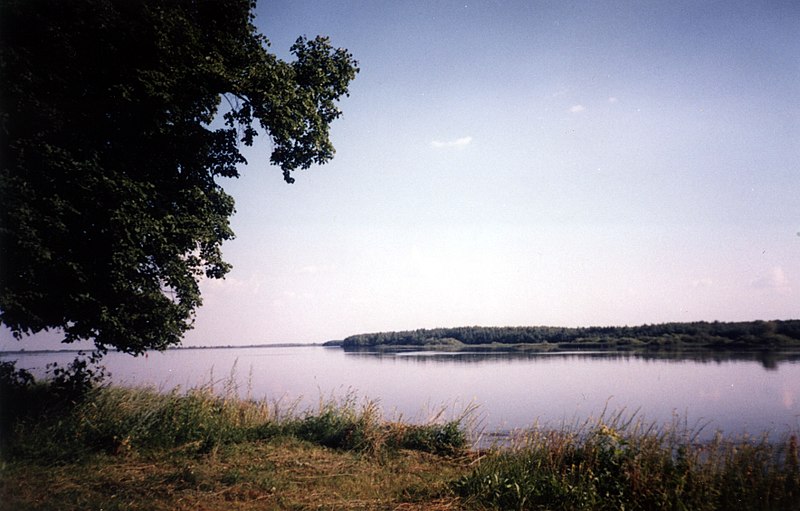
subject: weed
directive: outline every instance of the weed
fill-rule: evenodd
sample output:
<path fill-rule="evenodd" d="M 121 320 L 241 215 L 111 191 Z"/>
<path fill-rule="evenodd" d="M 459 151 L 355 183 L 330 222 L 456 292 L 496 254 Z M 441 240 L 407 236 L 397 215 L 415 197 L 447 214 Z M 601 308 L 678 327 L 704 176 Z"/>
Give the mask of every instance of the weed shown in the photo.
<path fill-rule="evenodd" d="M 660 428 L 630 420 L 624 421 L 619 414 L 609 420 L 601 419 L 578 428 L 558 431 L 532 430 L 518 447 L 488 455 L 474 471 L 453 484 L 454 490 L 472 504 L 500 509 L 573 509 L 577 510 L 630 509 L 682 509 L 705 510 L 728 509 L 795 509 L 800 503 L 800 479 L 793 464 L 796 442 L 772 443 L 765 438 L 754 440 L 749 438 L 727 439 L 719 435 L 712 442 L 685 441 L 697 438 L 697 432 Z"/>
<path fill-rule="evenodd" d="M 466 436 L 459 421 L 418 425 L 385 422 L 377 402 L 366 400 L 360 402 L 353 392 L 341 398 L 321 402 L 319 408 L 302 413 L 288 412 L 266 402 L 240 399 L 236 388 L 223 383 L 221 393 L 211 384 L 185 391 L 178 389 L 163 393 L 150 388 L 98 387 L 86 391 L 80 401 L 64 403 L 58 399 L 59 391 L 46 383 L 32 383 L 21 372 L 18 378 L 24 380 L 16 389 L 16 400 L 22 403 L 42 401 L 23 413 L 15 413 L 4 426 L 8 438 L 6 455 L 31 459 L 45 459 L 55 463 L 72 460 L 100 452 L 116 455 L 135 455 L 157 450 L 176 449 L 197 454 L 209 453 L 227 444 L 289 436 L 332 448 L 377 453 L 385 449 L 408 449 L 447 454 L 455 453 L 466 447 Z M 8 368 L 9 375 L 13 375 L 13 368 Z"/>
<path fill-rule="evenodd" d="M 776 443 L 765 437 L 728 438 L 718 435 L 710 441 L 698 442 L 699 431 L 678 423 L 661 427 L 618 414 L 558 430 L 534 428 L 504 448 L 470 453 L 467 425 L 474 407 L 455 420 L 442 420 L 442 413 L 426 424 L 385 421 L 376 402 L 358 399 L 352 392 L 343 398 L 323 400 L 316 409 L 301 412 L 272 403 L 241 399 L 230 383 L 162 393 L 150 388 L 92 387 L 79 401 L 63 403 L 49 384 L 35 381 L 8 365 L 0 369 L 5 401 L 13 393 L 14 413 L 4 420 L 4 447 L 0 476 L 0 500 L 17 509 L 104 507 L 108 509 L 172 509 L 179 495 L 186 503 L 215 502 L 209 509 L 242 508 L 309 508 L 325 495 L 325 508 L 360 508 L 449 509 L 466 506 L 500 509 L 646 510 L 651 509 L 800 509 L 800 472 L 796 434 Z"/>

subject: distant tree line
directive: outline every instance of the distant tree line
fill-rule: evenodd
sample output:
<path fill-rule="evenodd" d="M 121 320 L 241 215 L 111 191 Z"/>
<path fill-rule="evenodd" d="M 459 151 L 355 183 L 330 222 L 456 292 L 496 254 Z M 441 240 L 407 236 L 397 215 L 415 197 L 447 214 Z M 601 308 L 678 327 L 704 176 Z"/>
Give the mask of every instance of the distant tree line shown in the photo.
<path fill-rule="evenodd" d="M 418 346 L 501 345 L 540 344 L 572 345 L 577 348 L 585 347 L 651 346 L 664 348 L 696 345 L 723 348 L 773 348 L 783 346 L 800 346 L 800 320 L 785 320 L 763 321 L 759 320 L 748 322 L 704 322 L 649 324 L 638 326 L 581 327 L 577 328 L 539 326 L 519 327 L 482 327 L 478 326 L 451 328 L 421 329 L 410 331 L 370 333 L 350 336 L 338 343 L 345 348 L 354 348 L 380 346 Z"/>

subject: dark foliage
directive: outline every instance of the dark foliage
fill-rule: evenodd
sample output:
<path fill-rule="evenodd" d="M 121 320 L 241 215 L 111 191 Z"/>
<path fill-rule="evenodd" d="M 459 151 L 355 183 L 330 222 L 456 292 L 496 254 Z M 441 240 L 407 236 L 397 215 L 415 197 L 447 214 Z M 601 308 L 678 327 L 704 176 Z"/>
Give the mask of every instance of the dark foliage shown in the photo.
<path fill-rule="evenodd" d="M 292 50 L 296 60 L 286 63 L 267 51 L 268 41 L 254 29 L 251 0 L 180 1 L 140 0 L 7 0 L 0 4 L 0 72 L 2 76 L 0 203 L 0 319 L 17 337 L 53 328 L 63 330 L 65 343 L 90 338 L 101 351 L 111 347 L 134 354 L 179 343 L 201 301 L 198 282 L 201 277 L 222 278 L 230 266 L 221 257 L 220 244 L 234 236 L 228 223 L 235 206 L 220 184 L 220 179 L 238 177 L 238 166 L 245 163 L 239 144 L 252 145 L 260 127 L 272 142 L 271 162 L 282 169 L 286 182 L 293 182 L 292 171 L 328 161 L 335 153 L 329 138 L 329 124 L 341 114 L 335 103 L 358 71 L 348 51 L 332 48 L 326 38 L 298 39 Z"/>
<path fill-rule="evenodd" d="M 0 452 L 6 450 L 12 427 L 19 417 L 28 414 L 31 407 L 32 390 L 35 382 L 33 375 L 25 369 L 17 369 L 15 361 L 0 361 Z"/>
<path fill-rule="evenodd" d="M 583 347 L 601 348 L 624 347 L 640 343 L 655 347 L 671 348 L 688 347 L 693 345 L 724 349 L 749 348 L 768 349 L 800 345 L 800 320 L 777 321 L 670 323 L 638 326 L 569 328 L 540 326 L 524 327 L 470 327 L 425 329 L 397 332 L 383 332 L 350 336 L 339 343 L 346 349 L 373 346 L 428 346 L 453 345 L 453 341 L 467 345 L 503 344 L 509 345 L 550 343 L 578 348 Z"/>
<path fill-rule="evenodd" d="M 104 383 L 109 375 L 104 367 L 100 362 L 102 355 L 98 352 L 93 352 L 86 357 L 81 351 L 67 366 L 60 366 L 56 363 L 47 364 L 52 377 L 48 382 L 52 392 L 61 400 L 76 402 L 82 399 L 88 392 Z"/>

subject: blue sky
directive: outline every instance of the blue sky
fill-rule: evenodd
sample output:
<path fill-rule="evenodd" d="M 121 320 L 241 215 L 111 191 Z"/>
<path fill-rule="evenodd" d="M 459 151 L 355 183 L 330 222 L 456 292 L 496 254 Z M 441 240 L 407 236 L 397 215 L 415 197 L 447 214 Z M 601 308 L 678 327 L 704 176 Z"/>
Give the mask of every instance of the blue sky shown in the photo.
<path fill-rule="evenodd" d="M 268 166 L 269 140 L 263 137 L 245 153 L 250 163 L 240 178 L 224 186 L 236 198 L 237 212 L 232 221 L 237 237 L 222 248 L 234 268 L 225 281 L 203 282 L 205 303 L 185 344 L 196 345 L 323 341 L 370 331 L 470 325 L 611 325 L 703 320 L 787 319 L 800 317 L 800 3 L 794 1 L 548 2 L 496 1 L 477 2 L 261 1 L 256 23 L 282 57 L 298 36 L 330 35 L 333 45 L 349 48 L 362 67 L 331 133 L 337 153 L 332 163 L 297 173 L 295 185 L 284 185 L 279 169 Z"/>

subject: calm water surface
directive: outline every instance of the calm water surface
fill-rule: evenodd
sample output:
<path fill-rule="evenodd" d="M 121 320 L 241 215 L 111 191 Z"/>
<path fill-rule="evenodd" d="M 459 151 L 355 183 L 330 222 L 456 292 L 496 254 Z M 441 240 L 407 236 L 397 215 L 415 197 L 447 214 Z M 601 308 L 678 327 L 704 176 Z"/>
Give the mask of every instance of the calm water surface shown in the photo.
<path fill-rule="evenodd" d="M 315 406 L 321 399 L 342 398 L 350 394 L 378 401 L 388 418 L 423 421 L 444 409 L 446 418 L 459 415 L 468 406 L 477 404 L 482 427 L 488 431 L 505 431 L 532 426 L 535 422 L 556 426 L 579 423 L 604 411 L 635 413 L 647 422 L 671 423 L 676 415 L 690 426 L 706 425 L 704 432 L 720 430 L 730 434 L 797 431 L 800 427 L 800 360 L 796 358 L 780 361 L 724 357 L 719 359 L 646 358 L 634 355 L 578 354 L 523 355 L 510 353 L 477 354 L 420 352 L 396 354 L 348 353 L 338 348 L 306 347 L 274 348 L 257 348 L 172 350 L 137 358 L 110 352 L 105 361 L 114 382 L 127 385 L 152 385 L 164 390 L 191 387 L 216 382 L 219 389 L 232 376 L 241 395 L 306 408 Z M 2 354 L 3 359 L 18 359 L 18 365 L 42 374 L 47 363 L 56 360 L 67 363 L 75 353 Z"/>

